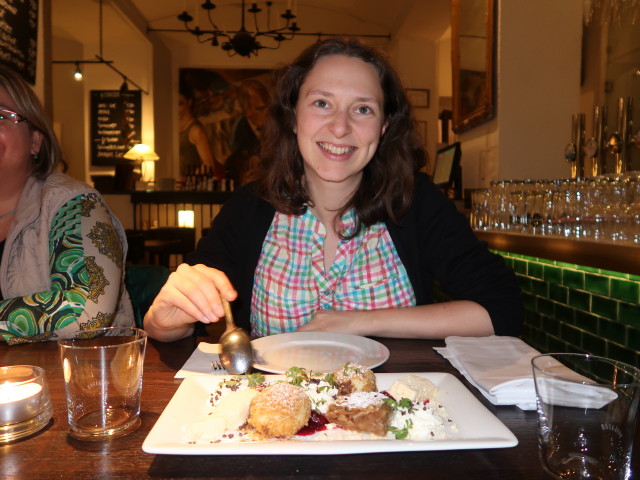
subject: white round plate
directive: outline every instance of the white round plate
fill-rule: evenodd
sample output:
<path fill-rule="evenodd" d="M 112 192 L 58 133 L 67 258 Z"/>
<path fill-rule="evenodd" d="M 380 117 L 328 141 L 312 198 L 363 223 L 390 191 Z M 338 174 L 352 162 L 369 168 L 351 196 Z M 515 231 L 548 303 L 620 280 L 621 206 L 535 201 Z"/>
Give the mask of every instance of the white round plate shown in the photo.
<path fill-rule="evenodd" d="M 387 347 L 378 342 L 365 337 L 345 334 L 318 332 L 294 332 L 263 337 L 252 341 L 252 346 L 254 350 L 254 362 L 253 367 L 267 372 L 282 374 L 292 367 L 299 367 L 319 372 L 331 372 L 338 369 L 348 362 L 355 363 L 371 368 L 381 365 L 389 358 L 389 351 Z"/>

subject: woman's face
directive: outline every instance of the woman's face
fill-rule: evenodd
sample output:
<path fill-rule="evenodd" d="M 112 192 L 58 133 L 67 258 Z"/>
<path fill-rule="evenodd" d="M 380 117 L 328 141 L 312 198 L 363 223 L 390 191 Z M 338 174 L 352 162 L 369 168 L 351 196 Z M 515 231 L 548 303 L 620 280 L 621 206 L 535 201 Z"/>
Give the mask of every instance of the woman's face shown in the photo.
<path fill-rule="evenodd" d="M 27 122 L 14 123 L 6 114 L 4 119 L 0 119 L 0 175 L 4 181 L 15 181 L 21 178 L 25 179 L 29 176 L 31 169 L 30 155 L 39 151 L 43 135 L 38 131 L 31 128 Z M 16 105 L 11 97 L 4 88 L 0 86 L 0 110 L 10 111 L 20 114 Z"/>
<path fill-rule="evenodd" d="M 364 169 L 375 153 L 381 136 L 385 129 L 383 106 L 384 98 L 376 70 L 373 66 L 357 58 L 343 55 L 333 55 L 322 57 L 310 71 L 300 89 L 296 110 L 296 129 L 298 146 L 304 161 L 306 181 L 313 185 L 331 185 L 355 189 L 359 183 Z"/>

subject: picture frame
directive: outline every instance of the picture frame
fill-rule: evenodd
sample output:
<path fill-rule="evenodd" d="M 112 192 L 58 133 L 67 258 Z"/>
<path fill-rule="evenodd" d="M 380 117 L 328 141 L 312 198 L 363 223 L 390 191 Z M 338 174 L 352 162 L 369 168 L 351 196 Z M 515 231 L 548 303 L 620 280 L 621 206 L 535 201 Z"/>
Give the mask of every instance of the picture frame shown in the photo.
<path fill-rule="evenodd" d="M 405 89 L 409 101 L 413 108 L 430 108 L 430 89 L 410 88 Z"/>

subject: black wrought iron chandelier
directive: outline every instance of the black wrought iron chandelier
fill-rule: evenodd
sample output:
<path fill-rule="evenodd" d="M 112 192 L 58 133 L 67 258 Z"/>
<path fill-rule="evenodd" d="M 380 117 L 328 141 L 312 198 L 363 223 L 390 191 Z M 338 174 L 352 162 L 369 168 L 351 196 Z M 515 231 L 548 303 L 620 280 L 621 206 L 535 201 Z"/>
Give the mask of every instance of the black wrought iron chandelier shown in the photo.
<path fill-rule="evenodd" d="M 295 21 L 296 15 L 288 8 L 280 16 L 285 22 L 284 26 L 272 29 L 270 24 L 272 1 L 266 1 L 267 13 L 267 24 L 264 30 L 260 30 L 258 15 L 262 10 L 257 3 L 252 3 L 251 8 L 245 9 L 245 0 L 242 0 L 241 25 L 239 30 L 222 30 L 214 21 L 212 12 L 217 6 L 210 0 L 204 0 L 200 7 L 205 12 L 212 29 L 201 29 L 199 25 L 191 26 L 194 19 L 187 11 L 183 11 L 177 18 L 184 23 L 185 29 L 197 37 L 200 43 L 210 42 L 212 46 L 219 46 L 231 56 L 238 55 L 246 57 L 257 55 L 260 49 L 277 49 L 284 40 L 292 40 L 300 29 Z M 247 30 L 245 22 L 245 12 L 252 14 L 254 26 L 252 31 Z"/>

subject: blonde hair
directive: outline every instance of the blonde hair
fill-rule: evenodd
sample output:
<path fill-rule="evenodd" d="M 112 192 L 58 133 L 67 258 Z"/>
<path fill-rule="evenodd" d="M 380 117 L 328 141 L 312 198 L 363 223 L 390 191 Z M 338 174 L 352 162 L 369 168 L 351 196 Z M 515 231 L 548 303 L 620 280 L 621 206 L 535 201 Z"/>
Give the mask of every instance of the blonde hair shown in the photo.
<path fill-rule="evenodd" d="M 44 112 L 41 102 L 27 82 L 17 73 L 0 64 L 0 85 L 9 95 L 17 106 L 17 113 L 26 119 L 30 128 L 39 131 L 42 136 L 40 150 L 30 159 L 32 175 L 39 179 L 44 179 L 60 166 L 64 172 L 67 166 L 64 160 L 61 148 L 51 125 Z"/>

